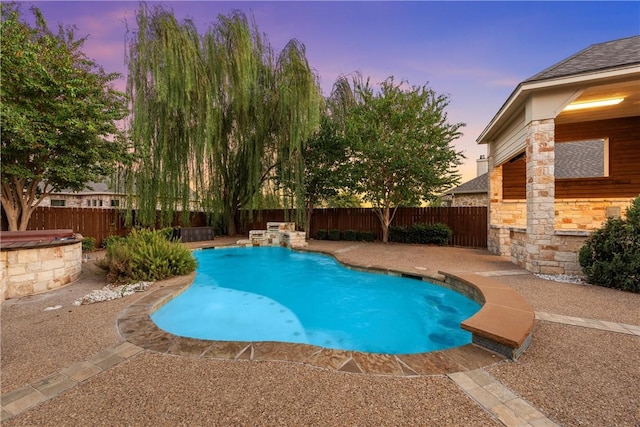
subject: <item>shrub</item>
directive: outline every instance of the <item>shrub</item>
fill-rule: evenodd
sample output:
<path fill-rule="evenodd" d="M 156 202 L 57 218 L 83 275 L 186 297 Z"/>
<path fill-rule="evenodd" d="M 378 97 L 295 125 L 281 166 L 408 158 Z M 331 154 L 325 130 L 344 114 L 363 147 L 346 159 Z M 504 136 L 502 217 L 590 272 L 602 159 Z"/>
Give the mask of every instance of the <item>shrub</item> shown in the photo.
<path fill-rule="evenodd" d="M 640 293 L 640 195 L 632 203 L 626 214 L 626 219 L 614 218 L 608 218 L 603 227 L 595 231 L 585 242 L 579 252 L 579 262 L 589 283 L 601 286 Z"/>
<path fill-rule="evenodd" d="M 340 230 L 334 229 L 328 231 L 328 239 L 333 241 L 337 241 L 340 240 L 340 234 L 341 236 Z"/>
<path fill-rule="evenodd" d="M 390 227 L 389 234 L 389 240 L 393 242 L 404 243 L 427 244 L 445 245 L 449 243 L 453 233 L 451 229 L 444 224 L 439 223 L 429 224 L 416 223 L 408 227 Z"/>
<path fill-rule="evenodd" d="M 347 230 L 341 233 L 341 240 L 350 241 L 356 241 L 357 239 L 357 232 L 354 230 Z"/>
<path fill-rule="evenodd" d="M 358 241 L 373 242 L 376 238 L 376 234 L 375 232 L 367 231 L 358 231 L 357 233 L 356 240 Z"/>
<path fill-rule="evenodd" d="M 172 227 L 166 227 L 155 231 L 166 240 L 170 241 L 175 240 L 174 237 L 174 228 Z"/>
<path fill-rule="evenodd" d="M 197 265 L 191 251 L 180 243 L 168 241 L 162 233 L 146 230 L 133 231 L 125 238 L 115 242 L 107 248 L 106 263 L 108 267 L 107 279 L 113 283 L 134 283 L 140 281 L 153 281 L 162 280 L 177 275 L 183 275 L 194 271 Z"/>
<path fill-rule="evenodd" d="M 115 235 L 111 235 L 104 238 L 102 244 L 102 248 L 107 249 L 112 245 L 122 240 L 124 238 L 123 237 Z"/>
<path fill-rule="evenodd" d="M 407 227 L 393 226 L 389 226 L 389 241 L 391 242 L 404 243 L 408 243 L 408 232 Z"/>
<path fill-rule="evenodd" d="M 96 239 L 93 237 L 84 237 L 82 241 L 82 251 L 85 252 L 90 252 L 94 250 L 96 245 Z"/>
<path fill-rule="evenodd" d="M 324 229 L 321 229 L 317 231 L 316 235 L 316 239 L 321 240 L 326 240 L 328 237 L 328 231 Z"/>

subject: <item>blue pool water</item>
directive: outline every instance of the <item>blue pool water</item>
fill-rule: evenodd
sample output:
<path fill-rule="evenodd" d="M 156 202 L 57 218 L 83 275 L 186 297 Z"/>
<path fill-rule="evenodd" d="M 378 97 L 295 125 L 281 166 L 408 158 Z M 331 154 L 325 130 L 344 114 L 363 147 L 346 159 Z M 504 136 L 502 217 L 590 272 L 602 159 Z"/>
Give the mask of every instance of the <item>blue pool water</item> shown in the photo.
<path fill-rule="evenodd" d="M 231 341 L 274 341 L 313 344 L 327 348 L 391 354 L 407 354 L 427 352 L 463 345 L 471 342 L 471 334 L 459 328 L 460 322 L 473 315 L 480 307 L 477 303 L 451 290 L 423 281 L 380 274 L 361 272 L 345 268 L 327 255 L 297 252 L 278 247 L 254 248 L 228 248 L 193 252 L 199 264 L 195 280 L 188 289 L 152 314 L 153 321 L 161 328 L 176 335 L 201 339 Z"/>

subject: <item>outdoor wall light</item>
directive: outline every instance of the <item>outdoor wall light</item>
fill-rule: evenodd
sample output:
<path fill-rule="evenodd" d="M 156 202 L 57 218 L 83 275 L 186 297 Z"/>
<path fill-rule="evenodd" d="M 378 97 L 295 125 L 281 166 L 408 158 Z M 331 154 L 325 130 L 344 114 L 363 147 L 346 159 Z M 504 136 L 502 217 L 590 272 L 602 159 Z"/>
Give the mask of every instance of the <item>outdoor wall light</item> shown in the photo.
<path fill-rule="evenodd" d="M 616 105 L 622 102 L 625 98 L 620 97 L 618 98 L 614 98 L 597 100 L 585 102 L 575 102 L 570 104 L 565 107 L 563 111 L 570 111 L 591 108 L 609 106 Z"/>

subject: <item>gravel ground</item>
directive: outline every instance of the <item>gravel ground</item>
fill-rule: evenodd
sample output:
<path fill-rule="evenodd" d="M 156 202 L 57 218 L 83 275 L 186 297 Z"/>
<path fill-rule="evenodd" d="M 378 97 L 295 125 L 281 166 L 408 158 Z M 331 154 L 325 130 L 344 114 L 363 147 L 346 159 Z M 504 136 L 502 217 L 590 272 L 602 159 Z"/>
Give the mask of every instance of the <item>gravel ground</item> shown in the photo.
<path fill-rule="evenodd" d="M 139 355 L 92 379 L 53 400 L 7 422 L 5 426 L 65 425 L 108 426 L 125 425 L 148 426 L 170 425 L 193 426 L 203 425 L 228 426 L 237 425 L 336 426 L 357 425 L 386 426 L 409 425 L 490 426 L 499 424 L 459 391 L 453 383 L 444 377 L 396 378 L 339 373 L 281 362 L 237 362 L 201 360 L 143 352 Z"/>
<path fill-rule="evenodd" d="M 497 379 L 530 402 L 549 417 L 566 426 L 640 426 L 640 337 L 545 322 L 536 322 L 532 344 L 525 354 L 515 363 L 507 363 L 485 368 Z"/>
<path fill-rule="evenodd" d="M 347 374 L 283 362 L 230 362 L 170 356 L 144 351 L 135 357 L 8 421 L 4 425 L 407 425 L 496 425 L 494 421 L 445 377 L 396 378 Z M 486 370 L 562 425 L 590 426 L 639 426 L 640 337 L 537 321 L 532 346 L 517 362 L 501 363 Z M 65 288 L 35 296 L 3 302 L 1 306 L 1 385 L 3 394 L 53 373 L 121 341 L 115 323 L 118 313 L 141 297 L 135 295 L 112 301 L 76 307 L 71 302 L 105 285 L 103 273 L 90 262 L 83 265 L 83 274 L 79 280 Z M 362 244 L 350 242 L 311 242 L 312 249 L 334 252 L 344 262 L 433 273 L 439 270 L 476 272 L 520 270 L 507 260 L 480 250 L 392 244 Z M 526 273 L 493 278 L 518 290 L 537 310 L 560 314 L 634 324 L 640 324 L 640 295 L 596 287 L 547 281 Z M 215 245 L 233 243 L 236 239 L 216 239 Z M 59 310 L 43 311 L 47 307 L 62 305 Z"/>

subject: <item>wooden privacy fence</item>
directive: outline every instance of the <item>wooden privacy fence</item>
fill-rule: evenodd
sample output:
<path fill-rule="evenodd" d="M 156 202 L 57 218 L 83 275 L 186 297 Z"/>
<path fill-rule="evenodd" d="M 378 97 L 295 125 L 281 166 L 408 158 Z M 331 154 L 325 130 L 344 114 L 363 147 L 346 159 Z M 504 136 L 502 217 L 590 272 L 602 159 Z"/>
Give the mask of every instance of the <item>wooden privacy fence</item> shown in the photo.
<path fill-rule="evenodd" d="M 110 235 L 124 235 L 128 231 L 124 225 L 124 217 L 115 210 L 111 209 L 89 208 L 45 207 L 39 207 L 34 210 L 31 216 L 27 230 L 34 230 L 72 229 L 74 232 L 82 234 L 85 237 L 92 237 L 96 238 L 96 247 L 100 247 L 104 238 Z M 5 219 L 3 215 L 3 220 L 2 229 L 7 230 Z"/>
<path fill-rule="evenodd" d="M 33 212 L 28 230 L 65 229 L 72 229 L 86 237 L 94 237 L 98 248 L 102 243 L 103 239 L 110 235 L 124 235 L 129 231 L 125 226 L 124 216 L 114 209 L 51 207 L 39 207 Z M 438 207 L 436 208 L 399 208 L 392 223 L 393 226 L 407 226 L 417 223 L 444 223 L 453 230 L 453 239 L 451 244 L 457 246 L 487 248 L 487 207 Z M 372 208 L 332 208 L 332 209 L 315 209 L 311 223 L 311 235 L 314 236 L 321 229 L 329 230 L 336 229 L 342 231 L 351 230 L 376 232 L 378 241 L 382 239 L 382 232 L 378 218 Z M 254 211 L 251 218 L 244 218 L 238 229 L 246 235 L 250 229 L 266 229 L 267 222 L 295 221 L 296 215 L 294 210 L 273 209 Z M 175 217 L 174 225 L 189 227 L 200 227 L 208 225 L 206 217 L 203 213 L 191 213 L 188 224 L 181 223 L 179 212 Z M 6 219 L 3 212 L 2 230 L 7 230 Z"/>
<path fill-rule="evenodd" d="M 487 248 L 487 207 L 420 207 L 418 208 L 398 208 L 391 226 L 407 226 L 417 223 L 444 223 L 453 230 L 453 240 L 451 244 L 457 246 Z M 331 208 L 331 209 L 315 209 L 311 221 L 311 235 L 314 236 L 321 229 L 329 230 L 334 229 L 342 231 L 350 230 L 375 232 L 378 240 L 382 240 L 382 231 L 379 220 L 372 208 Z M 245 233 L 252 229 L 266 229 L 266 223 L 273 221 L 295 220 L 295 212 L 290 210 L 274 209 L 253 212 L 253 218 L 245 221 L 240 229 Z"/>
<path fill-rule="evenodd" d="M 125 236 L 130 229 L 125 226 L 125 219 L 123 213 L 114 209 L 88 208 L 50 207 L 38 207 L 33 212 L 27 230 L 34 230 L 71 229 L 76 233 L 80 233 L 85 237 L 92 237 L 96 239 L 96 248 L 100 247 L 104 239 L 111 235 Z M 192 211 L 186 224 L 181 223 L 180 213 L 175 214 L 173 225 L 200 227 L 207 225 L 207 219 L 204 213 Z M 2 214 L 2 230 L 8 230 L 8 223 L 3 209 Z M 135 222 L 135 211 L 133 215 Z"/>

